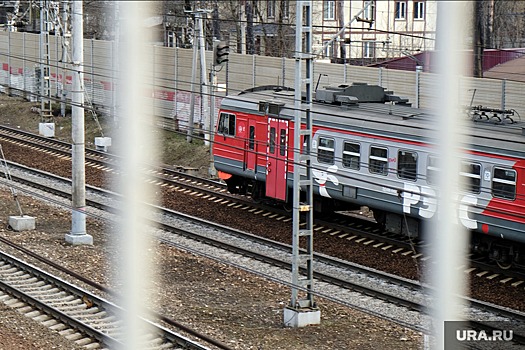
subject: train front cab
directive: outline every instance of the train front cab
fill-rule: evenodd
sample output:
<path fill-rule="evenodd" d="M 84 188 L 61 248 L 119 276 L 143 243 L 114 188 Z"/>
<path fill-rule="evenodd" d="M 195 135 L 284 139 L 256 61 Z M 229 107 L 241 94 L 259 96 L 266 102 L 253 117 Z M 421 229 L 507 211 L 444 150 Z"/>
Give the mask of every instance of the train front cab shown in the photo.
<path fill-rule="evenodd" d="M 214 163 L 219 177 L 227 183 L 229 192 L 235 193 L 250 194 L 256 198 L 263 197 L 272 198 L 281 201 L 287 201 L 287 181 L 289 129 L 289 120 L 246 113 L 221 110 L 219 114 L 219 120 L 217 124 L 217 130 L 213 147 Z"/>

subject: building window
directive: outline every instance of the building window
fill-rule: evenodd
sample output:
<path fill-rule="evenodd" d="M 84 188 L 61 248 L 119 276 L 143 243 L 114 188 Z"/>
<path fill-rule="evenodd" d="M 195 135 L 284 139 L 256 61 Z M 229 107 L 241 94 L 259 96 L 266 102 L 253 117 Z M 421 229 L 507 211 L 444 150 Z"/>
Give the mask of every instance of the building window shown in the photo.
<path fill-rule="evenodd" d="M 388 173 L 388 150 L 385 148 L 371 147 L 370 151 L 369 164 L 369 172 L 374 174 L 387 175 Z"/>
<path fill-rule="evenodd" d="M 425 2 L 421 1 L 415 1 L 414 4 L 414 19 L 419 20 L 420 20 L 424 19 L 425 13 Z"/>
<path fill-rule="evenodd" d="M 323 9 L 323 15 L 324 20 L 334 20 L 335 18 L 335 1 L 329 1 L 325 0 L 323 4 L 324 8 Z"/>
<path fill-rule="evenodd" d="M 516 171 L 511 169 L 494 168 L 494 172 L 492 182 L 492 195 L 495 197 L 512 200 L 514 200 L 516 195 Z"/>
<path fill-rule="evenodd" d="M 406 19 L 406 7 L 407 5 L 406 1 L 396 1 L 395 4 L 395 19 Z"/>
<path fill-rule="evenodd" d="M 275 18 L 275 0 L 268 0 L 267 3 L 267 17 L 270 18 Z"/>
<path fill-rule="evenodd" d="M 398 166 L 397 170 L 398 174 L 398 177 L 402 179 L 413 180 L 417 180 L 417 153 L 413 152 L 405 151 L 398 151 Z"/>
<path fill-rule="evenodd" d="M 334 155 L 335 151 L 334 147 L 335 143 L 334 139 L 324 138 L 325 137 L 320 137 L 319 139 L 319 143 L 317 157 L 318 162 L 321 163 L 334 164 Z"/>
<path fill-rule="evenodd" d="M 289 18 L 290 12 L 289 5 L 290 7 L 289 0 L 282 0 L 281 2 L 282 14 L 283 18 Z"/>
<path fill-rule="evenodd" d="M 343 152 L 342 161 L 343 167 L 349 168 L 355 170 L 360 170 L 360 145 L 356 143 L 346 142 L 346 140 L 343 144 Z"/>
<path fill-rule="evenodd" d="M 368 41 L 364 41 L 363 44 L 363 58 L 371 58 L 375 57 L 375 42 Z"/>
<path fill-rule="evenodd" d="M 235 115 L 227 113 L 221 113 L 218 126 L 218 133 L 230 136 L 235 136 Z"/>
<path fill-rule="evenodd" d="M 373 20 L 374 18 L 373 8 L 374 10 L 375 8 L 375 1 L 369 5 L 364 11 L 363 16 L 364 19 L 369 20 Z"/>
<path fill-rule="evenodd" d="M 473 163 L 463 162 L 462 161 L 460 169 L 460 176 L 463 181 L 463 185 L 466 191 L 474 193 L 480 193 L 481 185 L 481 165 Z"/>
<path fill-rule="evenodd" d="M 334 43 L 332 40 L 332 42 L 328 44 L 325 46 L 323 45 L 324 48 L 323 53 L 323 57 L 333 57 L 334 55 Z M 325 45 L 327 43 L 328 41 L 325 41 Z"/>

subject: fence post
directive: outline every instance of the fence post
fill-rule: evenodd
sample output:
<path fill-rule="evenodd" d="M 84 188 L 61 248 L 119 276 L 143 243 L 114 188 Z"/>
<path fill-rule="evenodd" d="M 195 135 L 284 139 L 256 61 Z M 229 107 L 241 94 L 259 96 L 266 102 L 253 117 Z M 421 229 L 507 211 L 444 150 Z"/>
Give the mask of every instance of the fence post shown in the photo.
<path fill-rule="evenodd" d="M 252 56 L 252 87 L 254 88 L 256 85 L 256 56 L 254 53 Z"/>
<path fill-rule="evenodd" d="M 282 84 L 280 85 L 285 86 L 285 73 L 286 75 L 285 66 L 285 59 L 286 58 L 282 57 Z"/>
<path fill-rule="evenodd" d="M 504 79 L 503 81 L 502 79 L 501 90 L 501 110 L 505 110 L 506 100 L 506 79 Z"/>
<path fill-rule="evenodd" d="M 416 65 L 415 87 L 415 98 L 416 96 L 415 106 L 416 108 L 420 108 L 420 77 L 422 70 L 423 67 L 418 65 L 417 67 Z"/>
<path fill-rule="evenodd" d="M 174 64 L 175 72 L 175 94 L 174 96 L 175 104 L 174 123 L 177 131 L 179 129 L 178 126 L 178 80 L 179 82 L 178 74 L 178 70 L 179 56 L 178 58 L 179 52 L 179 48 L 175 46 L 175 60 Z"/>
<path fill-rule="evenodd" d="M 93 105 L 97 103 L 97 102 L 95 99 L 95 94 L 94 71 L 94 39 L 91 39 L 91 56 L 90 60 L 91 70 L 91 100 Z M 82 85 L 86 84 L 83 82 L 81 82 Z"/>
<path fill-rule="evenodd" d="M 27 96 L 26 79 L 26 73 L 25 60 L 26 59 L 22 60 L 22 68 L 23 88 L 23 95 L 27 100 Z M 26 36 L 26 32 L 23 32 L 22 37 L 22 57 L 26 57 L 25 54 Z"/>
<path fill-rule="evenodd" d="M 226 74 L 225 81 L 226 87 L 225 92 L 227 96 L 229 93 L 229 62 L 227 62 L 226 65 L 226 69 L 225 76 Z"/>
<path fill-rule="evenodd" d="M 9 27 L 8 30 L 8 44 L 7 63 L 8 68 L 7 77 L 7 92 L 8 96 L 11 96 L 11 59 L 10 61 L 11 55 L 11 28 L 13 27 Z"/>

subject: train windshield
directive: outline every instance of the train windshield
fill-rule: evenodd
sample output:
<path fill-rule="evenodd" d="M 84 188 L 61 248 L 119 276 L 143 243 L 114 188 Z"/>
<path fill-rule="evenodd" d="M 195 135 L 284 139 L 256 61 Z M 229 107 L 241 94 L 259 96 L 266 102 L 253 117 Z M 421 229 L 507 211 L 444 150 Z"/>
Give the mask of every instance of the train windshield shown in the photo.
<path fill-rule="evenodd" d="M 235 124 L 236 122 L 235 115 L 227 113 L 221 113 L 218 125 L 218 133 L 230 136 L 235 136 Z"/>

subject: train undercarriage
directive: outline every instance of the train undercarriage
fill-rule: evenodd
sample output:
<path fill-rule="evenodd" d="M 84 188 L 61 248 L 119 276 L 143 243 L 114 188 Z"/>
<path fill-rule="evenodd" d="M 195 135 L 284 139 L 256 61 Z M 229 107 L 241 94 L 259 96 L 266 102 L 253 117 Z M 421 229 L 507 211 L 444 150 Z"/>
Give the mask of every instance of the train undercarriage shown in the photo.
<path fill-rule="evenodd" d="M 525 266 L 525 245 L 519 243 L 501 239 L 497 237 L 489 236 L 477 233 L 471 231 L 470 251 L 487 258 L 498 265 L 501 269 L 509 269 L 514 267 L 523 269 Z M 424 223 L 420 220 L 406 216 L 377 210 L 373 210 L 375 220 L 388 232 L 395 233 L 414 238 L 420 237 L 423 232 Z"/>
<path fill-rule="evenodd" d="M 486 257 L 498 265 L 501 269 L 509 269 L 514 267 L 521 268 L 525 268 L 525 245 L 507 241 L 495 237 L 478 234 L 473 234 L 471 239 L 470 248 L 472 252 Z M 375 219 L 378 224 L 382 226 L 385 231 L 413 238 L 420 238 L 424 230 L 424 225 L 421 220 L 411 217 L 383 211 L 379 210 L 372 210 Z M 283 202 L 274 200 L 265 196 L 265 182 L 233 176 L 226 181 L 229 192 L 239 194 L 251 196 L 255 201 L 265 201 L 270 205 L 283 204 Z M 316 196 L 314 200 L 314 206 L 316 213 L 327 214 L 337 211 L 360 209 L 360 207 L 328 198 Z M 291 208 L 291 203 L 284 203 L 286 207 Z M 292 197 L 290 192 L 288 198 Z"/>

